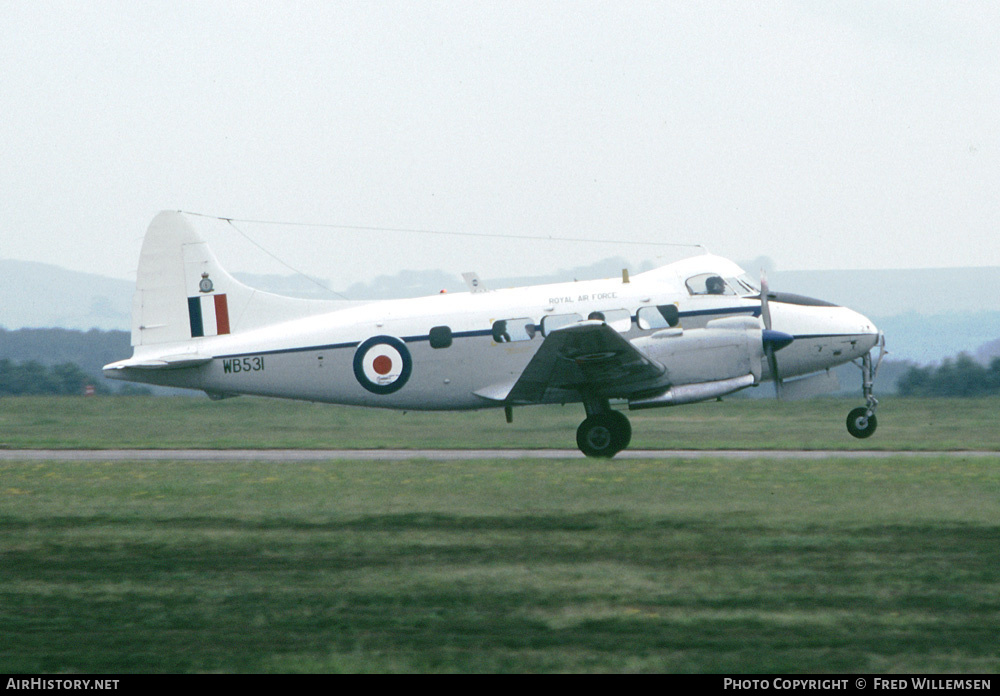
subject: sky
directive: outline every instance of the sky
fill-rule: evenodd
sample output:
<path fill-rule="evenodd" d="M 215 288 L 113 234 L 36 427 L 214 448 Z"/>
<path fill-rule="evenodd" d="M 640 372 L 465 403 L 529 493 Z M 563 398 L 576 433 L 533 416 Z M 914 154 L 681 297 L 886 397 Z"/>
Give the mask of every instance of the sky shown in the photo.
<path fill-rule="evenodd" d="M 304 272 L 337 286 L 405 269 L 475 270 L 484 278 L 520 276 L 621 256 L 633 264 L 666 262 L 698 251 L 659 244 L 696 244 L 736 260 L 768 256 L 779 270 L 1000 266 L 1000 53 L 994 44 L 1000 3 L 849 0 L 834 2 L 571 2 L 521 1 L 293 2 L 0 0 L 0 258 L 40 261 L 117 278 L 133 279 L 144 230 L 158 210 L 182 210 L 248 222 L 228 223 L 192 217 L 225 264 L 248 272 Z M 450 235 L 392 231 L 401 229 L 459 233 Z"/>

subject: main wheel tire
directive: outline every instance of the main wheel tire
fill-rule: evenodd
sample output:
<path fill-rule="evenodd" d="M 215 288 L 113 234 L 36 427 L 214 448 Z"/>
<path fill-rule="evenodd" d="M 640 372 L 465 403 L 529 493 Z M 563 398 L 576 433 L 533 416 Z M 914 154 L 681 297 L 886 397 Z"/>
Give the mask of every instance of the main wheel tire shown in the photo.
<path fill-rule="evenodd" d="M 874 413 L 870 414 L 866 407 L 859 407 L 850 411 L 847 417 L 846 423 L 848 431 L 853 437 L 861 439 L 869 437 L 876 431 L 877 425 L 877 419 Z"/>
<path fill-rule="evenodd" d="M 616 452 L 626 449 L 630 443 L 632 434 L 632 430 L 630 422 L 626 416 L 618 411 L 612 411 L 607 414 L 616 424 L 614 430 L 616 434 Z"/>
<path fill-rule="evenodd" d="M 614 411 L 592 415 L 583 421 L 577 431 L 577 442 L 581 451 L 588 457 L 611 458 L 629 444 L 631 437 L 631 426 L 626 416 Z"/>

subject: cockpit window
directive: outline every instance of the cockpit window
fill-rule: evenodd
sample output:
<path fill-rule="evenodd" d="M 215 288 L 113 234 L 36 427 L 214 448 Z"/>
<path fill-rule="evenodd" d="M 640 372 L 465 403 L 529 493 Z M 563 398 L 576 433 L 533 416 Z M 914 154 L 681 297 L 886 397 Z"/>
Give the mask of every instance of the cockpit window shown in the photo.
<path fill-rule="evenodd" d="M 737 294 L 744 296 L 760 294 L 760 288 L 758 283 L 748 274 L 744 274 L 736 278 L 732 278 L 727 281 L 737 292 Z"/>
<path fill-rule="evenodd" d="M 738 294 L 727 283 L 722 277 L 716 274 L 708 273 L 692 276 L 686 282 L 687 288 L 692 295 L 733 295 Z"/>

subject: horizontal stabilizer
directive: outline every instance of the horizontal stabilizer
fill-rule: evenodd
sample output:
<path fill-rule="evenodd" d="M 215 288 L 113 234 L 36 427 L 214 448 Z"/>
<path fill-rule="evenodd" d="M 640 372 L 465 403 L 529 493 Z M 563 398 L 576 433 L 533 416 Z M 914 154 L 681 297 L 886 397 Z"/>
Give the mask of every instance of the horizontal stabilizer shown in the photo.
<path fill-rule="evenodd" d="M 213 358 L 189 354 L 172 356 L 160 356 L 154 359 L 141 360 L 131 359 L 121 361 L 107 365 L 103 368 L 105 376 L 114 378 L 117 371 L 133 369 L 142 370 L 158 370 L 179 369 L 196 367 L 210 363 Z"/>

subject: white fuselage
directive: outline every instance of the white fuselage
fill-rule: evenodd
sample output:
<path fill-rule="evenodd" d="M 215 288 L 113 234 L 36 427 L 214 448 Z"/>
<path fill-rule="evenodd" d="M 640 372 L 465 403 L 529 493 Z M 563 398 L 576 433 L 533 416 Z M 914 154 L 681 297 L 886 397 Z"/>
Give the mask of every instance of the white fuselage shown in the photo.
<path fill-rule="evenodd" d="M 515 382 L 542 343 L 545 334 L 564 323 L 600 314 L 629 341 L 667 328 L 649 320 L 658 306 L 674 305 L 681 330 L 703 328 L 710 320 L 732 316 L 760 317 L 762 301 L 754 294 L 692 294 L 684 280 L 698 272 L 713 272 L 729 278 L 743 271 L 726 260 L 706 255 L 634 276 L 629 283 L 619 279 L 566 283 L 472 293 L 447 293 L 428 297 L 352 304 L 337 310 L 233 334 L 195 339 L 183 348 L 194 358 L 212 358 L 200 366 L 161 370 L 108 370 L 111 377 L 202 390 L 216 395 L 251 394 L 397 409 L 471 409 L 503 405 L 486 397 L 490 387 Z M 779 351 L 781 379 L 817 372 L 864 356 L 878 342 L 878 331 L 869 319 L 848 308 L 778 296 L 769 303 L 773 328 L 794 337 L 794 341 Z M 135 359 L 150 360 L 177 350 L 172 345 L 137 348 Z M 497 322 L 507 320 L 522 333 L 498 335 Z M 364 347 L 374 338 L 389 355 L 368 354 Z M 765 363 L 762 375 L 770 378 Z"/>

